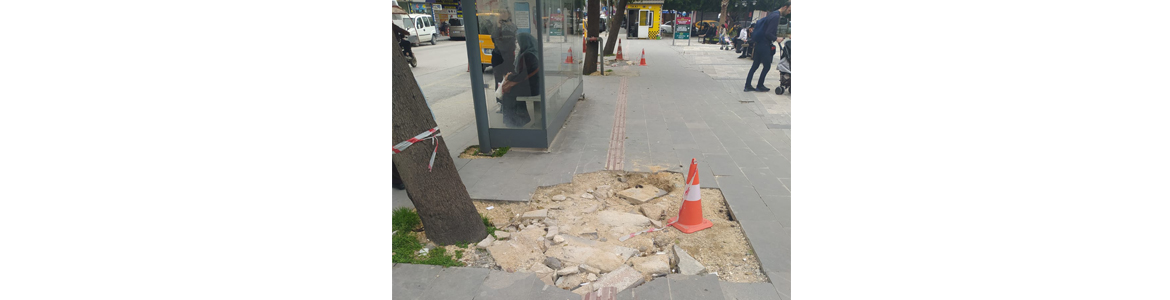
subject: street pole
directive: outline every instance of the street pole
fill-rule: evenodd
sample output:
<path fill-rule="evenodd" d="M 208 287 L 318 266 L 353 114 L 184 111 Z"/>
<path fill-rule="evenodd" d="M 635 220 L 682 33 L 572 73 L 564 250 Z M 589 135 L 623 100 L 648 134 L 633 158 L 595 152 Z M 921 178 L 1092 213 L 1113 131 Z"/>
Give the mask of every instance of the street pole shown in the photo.
<path fill-rule="evenodd" d="M 472 0 L 464 3 L 464 24 L 467 34 L 464 36 L 475 38 L 466 38 L 466 44 L 468 63 L 476 63 L 478 68 L 471 68 L 471 84 L 479 144 L 479 152 L 486 154 L 491 152 L 491 147 L 488 132 L 488 123 L 486 98 L 484 94 L 483 68 L 479 56 L 480 50 L 478 20 L 477 11 L 475 0 Z"/>

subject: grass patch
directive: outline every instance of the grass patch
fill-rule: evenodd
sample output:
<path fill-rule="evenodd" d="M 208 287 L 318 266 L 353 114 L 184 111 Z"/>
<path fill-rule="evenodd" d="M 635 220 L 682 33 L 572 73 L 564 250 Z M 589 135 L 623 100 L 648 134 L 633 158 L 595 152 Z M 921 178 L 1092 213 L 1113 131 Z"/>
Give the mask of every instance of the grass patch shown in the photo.
<path fill-rule="evenodd" d="M 394 210 L 392 214 L 392 227 L 394 231 L 392 239 L 392 247 L 393 251 L 392 260 L 395 263 L 403 263 L 424 264 L 446 266 L 461 266 L 464 264 L 458 261 L 462 256 L 462 250 L 456 252 L 454 257 L 446 252 L 445 248 L 437 247 L 428 251 L 425 255 L 418 254 L 419 250 L 424 249 L 416 234 L 412 231 L 422 223 L 416 211 L 408 208 L 400 208 Z"/>
<path fill-rule="evenodd" d="M 473 145 L 464 150 L 464 152 L 460 154 L 460 158 L 491 157 L 501 157 L 509 151 L 511 147 L 506 147 L 496 148 L 492 149 L 491 153 L 485 154 L 479 153 L 479 145 Z"/>
<path fill-rule="evenodd" d="M 490 221 L 486 216 L 480 215 L 482 220 L 484 224 L 487 229 L 487 233 L 493 237 L 494 238 L 496 238 L 495 233 L 497 229 Z"/>
<path fill-rule="evenodd" d="M 392 211 L 392 227 L 395 232 L 409 232 L 414 230 L 421 222 L 421 220 L 416 212 L 409 208 L 401 207 Z"/>

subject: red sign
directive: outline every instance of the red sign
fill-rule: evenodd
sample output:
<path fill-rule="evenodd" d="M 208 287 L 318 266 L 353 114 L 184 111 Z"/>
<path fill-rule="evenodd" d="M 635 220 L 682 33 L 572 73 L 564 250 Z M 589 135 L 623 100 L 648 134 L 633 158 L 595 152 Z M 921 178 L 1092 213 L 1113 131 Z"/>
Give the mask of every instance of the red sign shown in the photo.
<path fill-rule="evenodd" d="M 690 25 L 691 23 L 691 18 L 689 17 L 679 17 L 675 19 L 676 23 L 676 25 Z"/>
<path fill-rule="evenodd" d="M 561 14 L 551 14 L 550 17 L 551 21 L 555 22 L 559 22 L 563 21 L 563 15 Z"/>

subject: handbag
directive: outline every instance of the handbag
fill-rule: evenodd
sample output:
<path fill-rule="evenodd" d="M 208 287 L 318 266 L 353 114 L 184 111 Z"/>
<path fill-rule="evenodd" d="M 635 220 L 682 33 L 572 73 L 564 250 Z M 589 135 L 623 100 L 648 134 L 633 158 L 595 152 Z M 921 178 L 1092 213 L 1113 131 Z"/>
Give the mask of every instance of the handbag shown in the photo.
<path fill-rule="evenodd" d="M 499 85 L 502 89 L 503 93 L 510 93 L 513 87 L 514 87 L 520 83 L 517 81 L 512 81 L 508 80 L 507 76 L 504 77 L 504 82 Z M 532 77 L 535 76 L 540 69 L 539 67 L 536 68 L 524 78 L 527 80 Z"/>

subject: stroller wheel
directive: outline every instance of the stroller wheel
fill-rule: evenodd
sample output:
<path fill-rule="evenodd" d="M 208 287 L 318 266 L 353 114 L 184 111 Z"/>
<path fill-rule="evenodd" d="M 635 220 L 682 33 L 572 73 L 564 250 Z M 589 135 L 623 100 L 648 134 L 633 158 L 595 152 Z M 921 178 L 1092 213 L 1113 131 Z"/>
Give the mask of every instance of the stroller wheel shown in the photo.
<path fill-rule="evenodd" d="M 777 95 L 781 95 L 784 94 L 785 90 L 786 89 L 782 86 L 780 86 L 775 88 L 775 92 Z"/>

